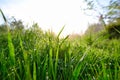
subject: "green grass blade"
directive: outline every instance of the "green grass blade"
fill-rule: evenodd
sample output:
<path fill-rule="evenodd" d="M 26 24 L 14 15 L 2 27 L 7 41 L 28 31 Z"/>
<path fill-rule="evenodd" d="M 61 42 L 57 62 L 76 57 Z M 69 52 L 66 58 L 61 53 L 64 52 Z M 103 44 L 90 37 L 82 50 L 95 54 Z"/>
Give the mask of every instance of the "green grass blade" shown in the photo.
<path fill-rule="evenodd" d="M 60 47 L 64 42 L 64 41 L 68 39 L 69 35 L 67 35 L 62 41 L 59 45 Z"/>
<path fill-rule="evenodd" d="M 27 51 L 25 51 L 22 43 L 23 43 L 20 36 L 19 35 L 20 45 L 21 49 L 22 49 L 24 61 L 25 63 L 24 67 L 25 71 L 25 76 L 26 80 L 31 80 L 32 78 L 31 79 L 30 69 L 30 65 L 29 67 L 30 63 L 29 65 L 28 55 Z"/>
<path fill-rule="evenodd" d="M 4 14 L 0 8 L 0 11 L 5 22 L 6 24 L 7 22 L 7 20 Z"/>
<path fill-rule="evenodd" d="M 53 58 L 52 52 L 52 48 L 50 48 L 49 55 L 49 65 L 50 63 L 49 68 L 49 73 L 50 75 L 52 71 L 52 74 L 54 80 L 55 80 L 55 73 L 53 67 L 53 63 L 52 56 Z"/>
<path fill-rule="evenodd" d="M 10 60 L 12 61 L 10 61 L 12 65 L 15 65 L 15 56 L 14 47 L 12 42 L 11 35 L 12 34 L 8 33 L 8 44 L 9 52 Z"/>
<path fill-rule="evenodd" d="M 101 60 L 102 68 L 103 78 L 104 80 L 108 80 L 107 77 L 106 67 L 104 62 L 102 61 Z"/>
<path fill-rule="evenodd" d="M 58 39 L 63 30 L 65 26 L 65 24 L 60 31 L 57 36 Z"/>
<path fill-rule="evenodd" d="M 12 41 L 11 35 L 9 31 L 8 32 L 8 44 L 9 52 L 11 63 L 13 66 L 15 63 L 15 56 L 14 47 Z M 4 14 L 0 8 L 0 11 L 5 22 L 7 25 L 7 20 Z M 8 25 L 7 26 L 8 28 Z"/>
<path fill-rule="evenodd" d="M 34 61 L 33 66 L 33 80 L 36 80 L 36 63 Z"/>
<path fill-rule="evenodd" d="M 42 75 L 42 79 L 45 80 L 46 77 L 46 79 L 49 78 L 48 71 L 46 70 L 48 66 L 47 63 L 48 65 L 48 55 L 47 55 L 44 61 L 45 61 L 43 66 Z"/>
<path fill-rule="evenodd" d="M 57 72 L 58 60 L 59 50 L 59 46 L 57 49 L 56 55 L 55 66 L 55 77 L 56 79 Z"/>

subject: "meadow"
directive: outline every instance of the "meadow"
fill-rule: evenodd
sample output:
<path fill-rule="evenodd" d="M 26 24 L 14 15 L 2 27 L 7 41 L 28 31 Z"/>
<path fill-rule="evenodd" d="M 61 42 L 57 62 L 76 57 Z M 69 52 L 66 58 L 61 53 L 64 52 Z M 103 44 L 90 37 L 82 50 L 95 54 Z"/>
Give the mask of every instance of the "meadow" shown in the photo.
<path fill-rule="evenodd" d="M 118 39 L 111 39 L 107 38 L 110 36 L 104 34 L 105 31 L 102 31 L 96 34 L 85 35 L 78 37 L 73 38 L 69 38 L 69 35 L 61 38 L 60 35 L 64 29 L 64 26 L 57 35 L 50 31 L 44 31 L 40 28 L 39 28 L 37 24 L 33 24 L 29 29 L 22 29 L 16 28 L 11 30 L 7 24 L 7 22 L 5 18 L 6 26 L 2 31 L 2 27 L 0 33 L 0 80 L 120 80 L 120 40 Z M 3 17 L 4 19 L 4 14 Z"/>

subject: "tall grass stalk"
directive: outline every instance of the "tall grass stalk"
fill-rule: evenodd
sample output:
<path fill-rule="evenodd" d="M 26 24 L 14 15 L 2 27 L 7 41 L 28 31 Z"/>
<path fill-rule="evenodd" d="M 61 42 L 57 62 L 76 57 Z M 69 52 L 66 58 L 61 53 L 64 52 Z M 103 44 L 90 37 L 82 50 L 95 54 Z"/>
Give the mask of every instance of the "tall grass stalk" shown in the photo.
<path fill-rule="evenodd" d="M 24 69 L 25 69 L 25 78 L 26 80 L 32 80 L 32 78 L 31 78 L 31 73 L 30 73 L 30 64 L 29 65 L 28 54 L 27 51 L 24 50 L 23 43 L 19 35 L 19 40 L 20 40 L 20 47 L 21 47 L 23 54 L 23 58 L 24 58 Z M 35 75 L 34 75 L 34 78 L 35 78 Z M 35 74 L 35 72 L 33 74 Z M 33 69 L 34 70 L 35 68 Z M 35 63 L 34 64 L 35 65 Z M 35 67 L 35 66 L 34 66 Z"/>
<path fill-rule="evenodd" d="M 14 80 L 15 80 L 15 57 L 14 46 L 12 42 L 12 38 L 10 33 L 8 23 L 6 18 L 4 14 L 0 8 L 0 11 L 4 20 L 7 27 L 8 33 L 8 38 L 7 36 L 8 42 L 9 54 L 10 64 L 13 70 L 13 75 L 11 76 L 14 76 L 10 78 Z"/>
<path fill-rule="evenodd" d="M 33 68 L 33 80 L 36 80 L 36 63 L 34 61 Z"/>
<path fill-rule="evenodd" d="M 53 52 L 52 48 L 50 48 L 49 55 L 49 74 L 53 74 L 51 75 L 53 78 L 53 80 L 55 80 L 56 77 L 55 74 L 53 66 L 53 58 L 52 60 L 53 55 L 52 50 Z"/>
<path fill-rule="evenodd" d="M 9 28 L 6 17 L 5 16 L 1 9 L 0 10 L 0 11 L 5 22 L 8 30 L 8 42 L 9 52 L 11 63 L 11 65 L 15 65 L 15 56 L 14 47 L 12 41 L 11 35 L 9 29 Z"/>

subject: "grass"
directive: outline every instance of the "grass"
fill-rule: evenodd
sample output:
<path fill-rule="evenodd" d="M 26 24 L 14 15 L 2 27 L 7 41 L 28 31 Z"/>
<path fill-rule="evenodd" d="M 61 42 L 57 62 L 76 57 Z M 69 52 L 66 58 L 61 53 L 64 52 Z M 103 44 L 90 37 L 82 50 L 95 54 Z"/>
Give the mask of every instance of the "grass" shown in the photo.
<path fill-rule="evenodd" d="M 104 36 L 99 34 L 99 36 L 97 33 L 97 36 L 93 35 L 88 36 L 84 36 L 80 38 L 77 38 L 73 40 L 69 39 L 69 35 L 64 38 L 60 38 L 60 35 L 64 28 L 64 27 L 61 29 L 57 36 L 48 31 L 49 32 L 45 32 L 40 29 L 41 28 L 35 27 L 33 27 L 26 30 L 14 30 L 12 31 L 8 30 L 8 32 L 0 35 L 0 80 L 119 80 L 120 78 L 120 46 L 119 39 L 114 39 L 110 40 Z M 7 22 L 5 17 L 3 13 L 3 19 L 4 17 L 6 24 Z M 9 25 L 7 25 L 8 27 L 9 29 Z"/>

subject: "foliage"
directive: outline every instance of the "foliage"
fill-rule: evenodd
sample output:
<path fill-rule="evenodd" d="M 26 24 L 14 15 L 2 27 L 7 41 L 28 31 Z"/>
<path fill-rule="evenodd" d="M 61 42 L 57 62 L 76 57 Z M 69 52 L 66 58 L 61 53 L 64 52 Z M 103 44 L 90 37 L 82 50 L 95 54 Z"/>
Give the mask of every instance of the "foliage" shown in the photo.
<path fill-rule="evenodd" d="M 7 26 L 5 25 L 0 25 L 0 33 L 2 34 L 7 32 Z"/>
<path fill-rule="evenodd" d="M 116 21 L 120 20 L 120 1 L 118 0 L 112 0 L 109 2 L 109 6 L 107 7 L 109 11 L 107 12 L 108 18 L 112 19 L 109 21 Z"/>
<path fill-rule="evenodd" d="M 104 28 L 101 24 L 95 23 L 94 24 L 90 24 L 88 27 L 88 28 L 85 33 L 86 35 L 89 34 L 95 34 L 103 30 L 104 30 Z"/>
<path fill-rule="evenodd" d="M 106 25 L 105 21 L 106 22 L 107 21 L 112 22 L 116 22 L 114 21 L 120 20 L 120 1 L 118 0 L 105 0 L 104 2 L 100 0 L 84 0 L 87 6 L 84 10 L 85 10 L 85 13 L 86 11 L 88 15 L 95 17 L 97 17 L 102 24 Z M 87 12 L 88 10 L 89 12 L 90 13 Z"/>
<path fill-rule="evenodd" d="M 22 21 L 20 20 L 16 20 L 13 16 L 13 21 L 11 17 L 10 26 L 10 27 L 13 31 L 13 29 L 17 29 L 21 30 L 24 29 L 24 26 Z"/>
<path fill-rule="evenodd" d="M 120 23 L 119 22 L 115 22 L 113 23 L 109 23 L 111 24 L 107 25 L 107 29 L 108 33 L 110 36 L 109 35 L 110 40 L 112 38 L 120 38 Z"/>

